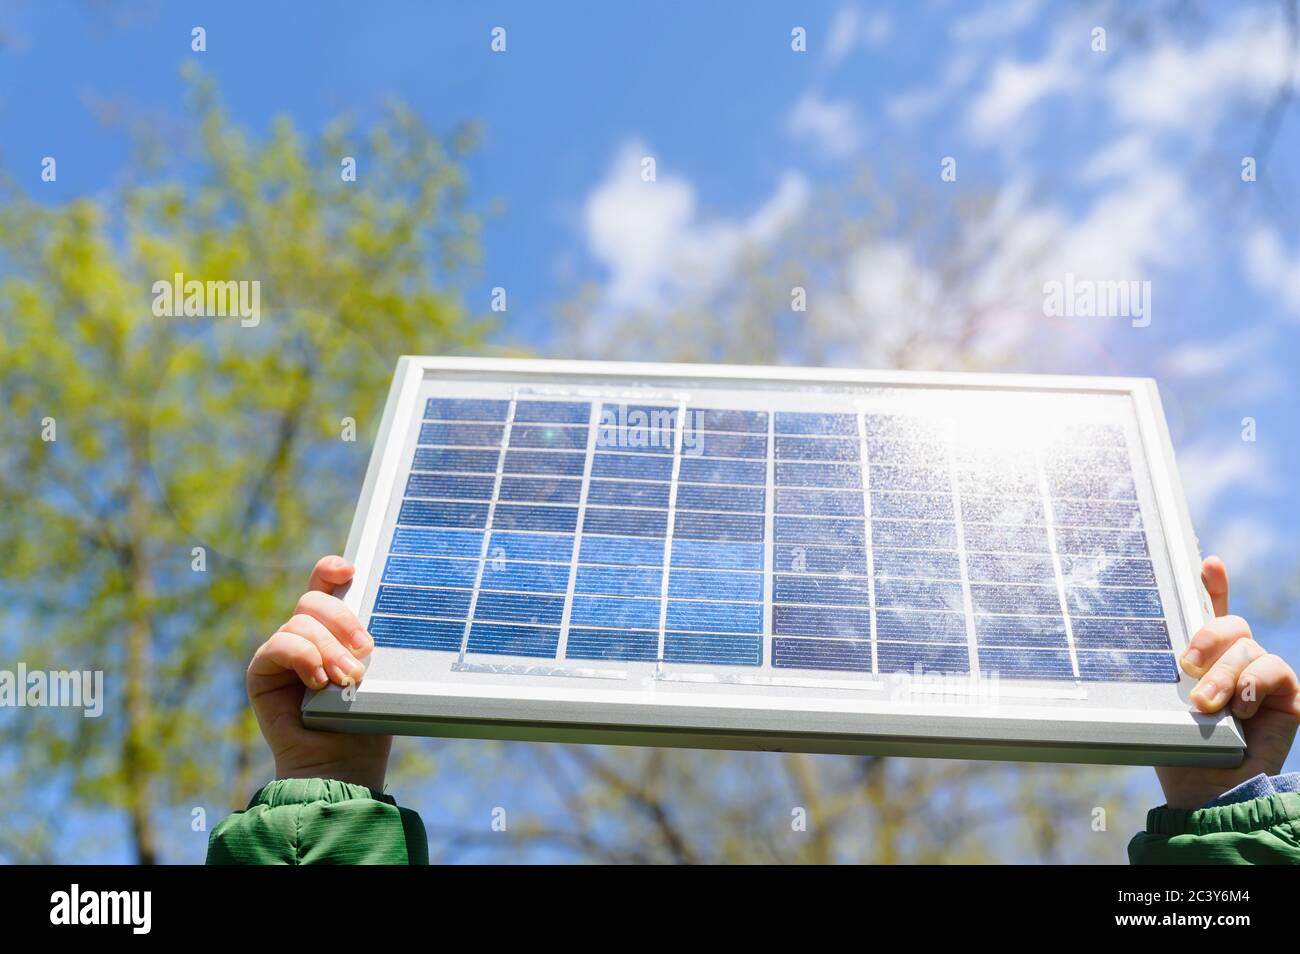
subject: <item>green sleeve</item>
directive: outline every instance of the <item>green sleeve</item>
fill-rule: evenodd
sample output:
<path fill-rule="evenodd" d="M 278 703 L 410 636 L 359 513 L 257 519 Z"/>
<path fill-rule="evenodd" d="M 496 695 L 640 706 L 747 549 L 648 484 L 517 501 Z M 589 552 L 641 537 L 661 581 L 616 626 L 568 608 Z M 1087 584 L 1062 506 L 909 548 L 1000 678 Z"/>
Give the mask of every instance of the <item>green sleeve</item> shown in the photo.
<path fill-rule="evenodd" d="M 427 834 L 417 812 L 397 806 L 393 798 L 363 786 L 327 779 L 282 779 L 269 784 L 258 791 L 245 810 L 233 813 L 219 824 L 209 836 L 207 864 L 428 864 Z"/>
<path fill-rule="evenodd" d="M 1146 831 L 1134 836 L 1128 847 L 1130 862 L 1136 864 L 1300 864 L 1300 793 L 1286 792 L 1228 805 L 1191 810 L 1172 809 L 1165 806 L 1149 811 Z"/>

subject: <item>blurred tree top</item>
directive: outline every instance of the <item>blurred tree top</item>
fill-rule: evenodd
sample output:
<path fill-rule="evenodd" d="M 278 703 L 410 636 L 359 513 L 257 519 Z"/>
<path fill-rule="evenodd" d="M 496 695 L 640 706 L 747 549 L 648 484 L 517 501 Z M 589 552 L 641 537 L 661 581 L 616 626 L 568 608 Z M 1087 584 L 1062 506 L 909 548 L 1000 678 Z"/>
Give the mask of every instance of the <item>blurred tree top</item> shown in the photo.
<path fill-rule="evenodd" d="M 5 656 L 35 669 L 105 671 L 104 716 L 84 719 L 78 709 L 10 710 L 3 722 L 7 822 L 0 857 L 48 857 L 36 813 L 58 803 L 126 813 L 137 860 L 161 861 L 160 814 L 179 807 L 188 835 L 190 807 L 215 792 L 240 807 L 263 770 L 263 749 L 244 698 L 241 673 L 254 643 L 280 620 L 315 556 L 341 548 L 395 360 L 402 353 L 451 353 L 478 345 L 486 329 L 461 308 L 455 282 L 477 260 L 478 218 L 466 208 L 461 162 L 476 137 L 472 126 L 437 136 L 399 105 L 366 130 L 335 121 L 310 143 L 285 119 L 261 142 L 228 120 L 207 80 L 191 76 L 195 150 L 182 169 L 150 168 L 151 182 L 124 184 L 110 194 L 52 205 L 33 201 L 12 182 L 0 188 L 0 394 L 5 410 L 0 448 L 0 548 L 4 557 Z M 154 317 L 154 282 L 259 281 L 261 318 L 255 325 L 223 317 Z M 355 160 L 355 182 L 344 177 L 345 157 Z"/>

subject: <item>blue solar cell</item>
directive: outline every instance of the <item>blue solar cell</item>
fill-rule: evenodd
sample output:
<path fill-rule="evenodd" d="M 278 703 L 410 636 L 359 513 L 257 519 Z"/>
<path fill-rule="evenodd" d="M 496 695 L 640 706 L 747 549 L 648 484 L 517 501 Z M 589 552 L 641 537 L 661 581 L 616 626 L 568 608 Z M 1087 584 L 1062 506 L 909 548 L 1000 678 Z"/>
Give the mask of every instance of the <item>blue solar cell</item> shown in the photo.
<path fill-rule="evenodd" d="M 882 640 L 887 639 L 908 641 L 965 642 L 967 638 L 965 618 L 963 614 L 952 612 L 937 612 L 890 610 L 881 609 L 876 612 L 877 637 Z"/>
<path fill-rule="evenodd" d="M 909 492 L 904 493 L 880 492 L 873 488 L 871 495 L 872 516 L 876 519 L 901 518 L 935 520 L 951 520 L 953 516 L 953 508 L 951 495 L 945 495 Z"/>
<path fill-rule="evenodd" d="M 767 462 L 761 461 L 735 460 L 698 457 L 681 457 L 680 462 L 679 480 L 683 482 L 742 485 L 764 485 L 766 481 Z M 667 475 L 671 476 L 671 467 Z"/>
<path fill-rule="evenodd" d="M 546 401 L 518 401 L 515 407 L 514 422 L 546 422 L 576 424 L 585 424 L 590 420 L 591 404 L 583 402 Z"/>
<path fill-rule="evenodd" d="M 799 437 L 777 436 L 775 440 L 775 454 L 778 459 L 816 461 L 855 461 L 859 459 L 860 451 L 859 442 L 855 440 L 834 438 Z"/>
<path fill-rule="evenodd" d="M 763 513 L 765 506 L 765 490 L 761 488 L 737 487 L 722 487 L 704 484 L 679 484 L 676 499 L 676 507 L 680 510 L 723 511 Z"/>
<path fill-rule="evenodd" d="M 934 468 L 946 466 L 948 461 L 948 452 L 945 445 L 918 441 L 909 441 L 868 437 L 866 442 L 869 461 L 890 464 L 898 464 L 919 467 Z"/>
<path fill-rule="evenodd" d="M 869 583 L 866 579 L 831 576 L 775 574 L 773 581 L 773 601 L 777 603 L 809 603 L 814 604 L 865 605 L 869 604 Z"/>
<path fill-rule="evenodd" d="M 561 622 L 565 598 L 562 596 L 547 596 L 483 591 L 479 593 L 475 609 L 475 619 L 557 625 Z"/>
<path fill-rule="evenodd" d="M 509 446 L 515 448 L 562 450 L 585 450 L 588 442 L 588 427 L 554 425 L 523 425 L 516 423 L 510 431 Z"/>
<path fill-rule="evenodd" d="M 496 473 L 501 453 L 495 450 L 463 450 L 440 448 L 417 448 L 414 453 L 412 470 L 424 471 Z"/>
<path fill-rule="evenodd" d="M 629 453 L 640 453 L 672 456 L 676 446 L 677 434 L 671 427 L 659 428 L 628 428 L 600 427 L 597 434 L 596 445 L 598 449 Z"/>
<path fill-rule="evenodd" d="M 1021 527 L 978 524 L 965 524 L 964 535 L 967 549 L 972 551 L 1021 552 L 1048 552 L 1050 548 L 1046 528 L 1031 526 Z"/>
<path fill-rule="evenodd" d="M 726 431 L 760 433 L 765 433 L 768 428 L 768 417 L 766 411 L 749 411 L 718 409 L 694 409 L 691 413 L 691 423 L 694 428 L 712 431 Z"/>
<path fill-rule="evenodd" d="M 486 475 L 472 476 L 449 474 L 412 473 L 408 479 L 405 492 L 407 496 L 479 500 L 491 500 L 495 483 L 495 477 Z"/>
<path fill-rule="evenodd" d="M 573 626 L 606 627 L 633 629 L 653 629 L 657 631 L 660 615 L 660 599 L 651 599 L 574 595 L 570 619 Z"/>
<path fill-rule="evenodd" d="M 818 546 L 798 544 L 778 544 L 774 547 L 773 560 L 773 569 L 777 572 L 840 574 L 863 576 L 867 575 L 867 560 L 865 547 Z"/>
<path fill-rule="evenodd" d="M 587 564 L 641 565 L 663 566 L 664 540 L 652 538 L 630 538 L 591 536 L 584 536 L 581 543 L 580 562 Z"/>
<path fill-rule="evenodd" d="M 421 426 L 418 443 L 422 445 L 446 445 L 480 447 L 497 447 L 501 444 L 504 432 L 504 425 L 447 423 L 426 423 Z"/>
<path fill-rule="evenodd" d="M 1073 665 L 1068 650 L 986 648 L 982 647 L 977 651 L 981 673 L 987 675 L 997 673 L 1000 678 L 1033 679 L 1074 679 Z"/>
<path fill-rule="evenodd" d="M 826 463 L 790 461 L 777 460 L 775 464 L 775 483 L 780 486 L 789 487 L 861 489 L 862 485 L 862 473 L 858 464 Z"/>
<path fill-rule="evenodd" d="M 459 421 L 505 421 L 508 413 L 509 402 L 505 400 L 431 398 L 426 402 L 424 417 L 430 420 Z"/>
<path fill-rule="evenodd" d="M 595 566 L 578 566 L 574 592 L 585 594 L 601 594 L 631 596 L 659 596 L 662 585 L 662 570 L 658 568 Z"/>
<path fill-rule="evenodd" d="M 589 533 L 628 536 L 666 537 L 667 519 L 667 512 L 658 510 L 643 510 L 624 508 L 593 507 L 589 506 L 583 515 L 583 533 Z"/>
<path fill-rule="evenodd" d="M 1138 531 L 1126 531 L 1068 528 L 1059 528 L 1056 532 L 1057 550 L 1064 554 L 1104 555 L 1145 557 L 1147 553 L 1145 535 Z"/>
<path fill-rule="evenodd" d="M 589 505 L 616 504 L 639 507 L 668 508 L 672 484 L 666 483 L 606 480 L 592 480 L 589 487 L 587 501 Z"/>
<path fill-rule="evenodd" d="M 960 561 L 957 554 L 939 551 L 911 550 L 876 548 L 873 555 L 874 569 L 876 577 L 896 577 L 944 580 L 960 580 Z"/>
<path fill-rule="evenodd" d="M 793 668 L 841 671 L 870 672 L 872 668 L 872 648 L 870 639 L 815 639 L 786 637 L 772 639 L 772 665 L 777 668 Z"/>
<path fill-rule="evenodd" d="M 870 611 L 866 609 L 853 609 L 837 607 L 807 606 L 795 606 L 778 604 L 773 606 L 773 633 L 781 635 L 813 636 L 870 637 Z"/>
<path fill-rule="evenodd" d="M 507 476 L 502 478 L 499 494 L 499 499 L 503 501 L 529 501 L 559 503 L 579 503 L 583 481 L 572 478 L 540 478 Z"/>
<path fill-rule="evenodd" d="M 1055 572 L 1050 555 L 972 553 L 967 556 L 968 576 L 973 581 L 1041 583 L 1055 583 Z"/>
<path fill-rule="evenodd" d="M 623 404 L 607 403 L 602 406 L 600 417 L 600 426 L 635 427 L 675 430 L 678 408 L 673 406 L 642 404 Z"/>
<path fill-rule="evenodd" d="M 567 565 L 513 561 L 496 562 L 489 560 L 484 566 L 480 585 L 483 590 L 517 591 L 551 593 L 562 593 L 566 591 L 570 573 Z"/>
<path fill-rule="evenodd" d="M 595 659 L 653 661 L 658 658 L 658 632 L 603 628 L 586 628 L 574 627 L 570 629 L 566 649 L 566 657 L 576 659 Z"/>
<path fill-rule="evenodd" d="M 488 555 L 490 560 L 525 560 L 569 562 L 573 551 L 574 537 L 566 535 L 553 535 L 530 533 L 516 533 L 494 532 L 490 537 Z"/>
<path fill-rule="evenodd" d="M 382 577 L 382 582 L 389 583 L 453 587 L 473 587 L 478 574 L 479 561 L 475 560 L 402 556 L 394 554 L 389 556 Z"/>
<path fill-rule="evenodd" d="M 559 532 L 571 532 L 576 529 L 578 508 L 566 506 L 539 506 L 535 504 L 514 504 L 498 503 L 493 513 L 492 528 L 497 529 L 528 530 Z"/>
<path fill-rule="evenodd" d="M 592 476 L 596 477 L 667 481 L 672 478 L 672 458 L 660 456 L 609 452 L 594 454 L 592 466 Z"/>
<path fill-rule="evenodd" d="M 370 617 L 368 629 L 377 646 L 384 646 L 413 649 L 458 652 L 462 641 L 465 625 L 464 621 L 407 618 L 375 614 Z"/>
<path fill-rule="evenodd" d="M 1067 592 L 1068 605 L 1072 614 L 1078 616 L 1163 617 L 1163 610 L 1158 591 L 1154 589 L 1085 587 L 1068 587 Z"/>
<path fill-rule="evenodd" d="M 880 490 L 923 492 L 951 492 L 951 478 L 947 470 L 935 468 L 889 464 L 872 464 L 869 468 L 869 486 L 873 492 Z"/>
<path fill-rule="evenodd" d="M 905 672 L 914 674 L 919 667 L 921 673 L 932 672 L 961 673 L 969 672 L 969 659 L 966 647 L 945 644 L 929 643 L 888 642 L 881 641 L 877 647 L 878 672 L 883 673 Z"/>
<path fill-rule="evenodd" d="M 406 499 L 401 505 L 397 523 L 414 526 L 469 527 L 481 528 L 485 526 L 489 505 L 485 504 L 442 501 L 430 501 L 415 499 Z"/>
<path fill-rule="evenodd" d="M 964 603 L 961 584 L 950 582 L 893 578 L 881 578 L 876 581 L 875 592 L 877 606 L 904 609 L 936 609 L 964 611 Z"/>
<path fill-rule="evenodd" d="M 1042 504 L 1038 500 L 1010 497 L 986 496 L 963 494 L 961 502 L 962 518 L 967 523 L 1008 524 L 1012 525 L 1027 524 L 1043 524 L 1045 520 Z"/>
<path fill-rule="evenodd" d="M 466 650 L 477 653 L 537 657 L 555 657 L 559 636 L 559 627 L 493 624 L 476 622 L 472 624 Z"/>
<path fill-rule="evenodd" d="M 466 619 L 472 593 L 466 590 L 431 588 L 418 588 L 388 585 L 380 585 L 375 604 L 375 612 L 415 616 L 428 616 Z"/>
<path fill-rule="evenodd" d="M 720 543 L 674 539 L 671 553 L 671 567 L 710 569 L 760 570 L 763 566 L 763 548 L 761 544 L 729 542 L 725 544 Z"/>
<path fill-rule="evenodd" d="M 764 581 L 762 573 L 672 569 L 669 579 L 669 597 L 726 599 L 762 601 Z"/>
<path fill-rule="evenodd" d="M 666 617 L 666 628 L 679 631 L 742 633 L 761 633 L 763 624 L 763 607 L 759 604 L 748 603 L 669 600 Z"/>
<path fill-rule="evenodd" d="M 1137 529 L 1141 527 L 1141 520 L 1136 502 L 1101 503 L 1058 500 L 1054 505 L 1055 522 L 1059 525 L 1087 527 Z"/>
<path fill-rule="evenodd" d="M 956 550 L 956 533 L 953 525 L 942 522 L 925 522 L 894 520 L 872 520 L 872 543 L 878 547 L 928 548 Z"/>
<path fill-rule="evenodd" d="M 1058 616 L 1019 616 L 978 614 L 974 617 L 978 645 L 1062 648 L 1069 648 L 1064 618 Z"/>
<path fill-rule="evenodd" d="M 1013 613 L 1061 615 L 1059 592 L 1054 584 L 1030 585 L 992 584 L 972 584 L 970 588 L 972 604 L 976 612 L 999 613 Z"/>
<path fill-rule="evenodd" d="M 1178 670 L 1172 654 L 1168 652 L 1160 652 L 1081 651 L 1077 653 L 1081 678 L 1092 681 L 1141 681 L 1178 682 Z"/>
<path fill-rule="evenodd" d="M 783 543 L 800 542 L 830 544 L 845 546 L 860 546 L 864 544 L 864 521 L 847 519 L 776 516 L 774 520 L 774 540 Z"/>
<path fill-rule="evenodd" d="M 813 412 L 776 412 L 774 418 L 774 429 L 777 434 L 808 435 L 858 435 L 857 415 Z"/>
<path fill-rule="evenodd" d="M 767 458 L 767 436 L 698 432 L 696 443 L 699 454 L 706 457 L 741 458 Z M 684 454 L 690 453 L 691 448 L 684 443 Z"/>
<path fill-rule="evenodd" d="M 690 511 L 677 511 L 674 522 L 674 536 L 681 539 L 731 541 L 761 541 L 764 537 L 764 516 L 755 514 L 713 513 Z"/>
<path fill-rule="evenodd" d="M 431 555 L 462 556 L 478 557 L 482 549 L 484 533 L 480 532 L 436 529 L 424 529 L 397 527 L 394 531 L 391 549 L 392 553 Z"/>
<path fill-rule="evenodd" d="M 912 415 L 894 414 L 865 414 L 863 424 L 864 431 L 869 437 L 911 440 L 943 441 L 947 436 L 943 422 Z"/>
<path fill-rule="evenodd" d="M 1082 649 L 1105 649 L 1111 647 L 1119 649 L 1159 650 L 1172 648 L 1166 622 L 1162 619 L 1096 619 L 1080 618 L 1072 621 L 1072 631 L 1076 646 Z"/>
<path fill-rule="evenodd" d="M 864 503 L 861 491 L 836 491 L 804 489 L 789 489 L 782 487 L 776 490 L 775 512 L 779 514 L 809 515 L 816 516 L 855 516 L 862 517 L 864 513 Z"/>
<path fill-rule="evenodd" d="M 503 471 L 508 474 L 548 474 L 566 476 L 579 476 L 583 474 L 585 463 L 585 454 L 557 451 L 540 451 L 506 450 Z"/>
<path fill-rule="evenodd" d="M 1148 559 L 1121 558 L 1115 557 L 1088 557 L 1063 554 L 1060 558 L 1062 574 L 1068 583 L 1086 586 L 1145 586 L 1152 587 L 1156 584 L 1152 562 Z"/>
<path fill-rule="evenodd" d="M 1048 474 L 1048 483 L 1052 494 L 1059 498 L 1101 499 L 1136 500 L 1136 490 L 1133 478 L 1128 474 L 1065 473 Z"/>
<path fill-rule="evenodd" d="M 758 666 L 762 664 L 762 637 L 739 634 L 713 634 L 678 632 L 665 632 L 664 649 L 664 660 L 670 663 L 684 663 Z"/>

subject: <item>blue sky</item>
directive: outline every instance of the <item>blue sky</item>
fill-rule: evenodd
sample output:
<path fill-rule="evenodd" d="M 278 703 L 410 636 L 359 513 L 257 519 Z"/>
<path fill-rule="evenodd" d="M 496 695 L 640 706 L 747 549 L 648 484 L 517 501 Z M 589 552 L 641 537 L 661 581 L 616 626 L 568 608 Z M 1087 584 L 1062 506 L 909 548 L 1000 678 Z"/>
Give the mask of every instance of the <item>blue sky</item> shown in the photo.
<path fill-rule="evenodd" d="M 315 2 L 309 5 L 145 2 L 129 5 L 16 0 L 0 8 L 0 170 L 49 202 L 99 193 L 132 173 L 128 132 L 100 119 L 107 107 L 179 131 L 187 118 L 180 66 L 194 60 L 214 79 L 233 118 L 259 132 L 284 113 L 308 131 L 343 113 L 365 123 L 393 96 L 404 100 L 437 129 L 471 119 L 482 122 L 485 140 L 467 165 L 473 204 L 503 203 L 484 235 L 484 264 L 469 288 L 470 307 L 485 311 L 492 286 L 507 287 L 511 303 L 500 341 L 552 350 L 554 309 L 586 282 L 598 288 L 598 315 L 679 304 L 724 285 L 742 246 L 762 244 L 815 211 L 814 196 L 840 191 L 864 164 L 888 182 L 913 177 L 932 204 L 978 188 L 996 199 L 983 231 L 968 229 L 977 269 L 967 288 L 971 307 L 995 308 L 1001 369 L 1151 375 L 1159 378 L 1203 549 L 1225 555 L 1250 613 L 1295 574 L 1300 513 L 1290 492 L 1300 461 L 1296 368 L 1300 366 L 1300 230 L 1296 204 L 1300 118 L 1292 106 L 1251 183 L 1241 181 L 1241 160 L 1255 152 L 1269 103 L 1288 73 L 1286 28 L 1276 2 L 1211 4 L 1185 21 L 1170 21 L 1160 7 L 1142 40 L 1126 4 L 966 3 L 473 4 Z M 916 239 L 899 232 L 867 241 L 844 262 L 829 315 L 868 314 L 888 328 L 921 321 L 944 263 Z M 1123 319 L 1043 323 L 1042 283 L 1068 272 L 1087 278 L 1152 281 L 1152 322 L 1142 329 Z M 660 199 L 647 204 L 626 183 L 645 154 L 656 158 Z M 1294 619 L 1259 635 L 1297 661 L 1300 650 Z M 840 363 L 871 365 L 878 351 L 845 348 Z M 39 182 L 40 159 L 58 157 L 58 183 Z M 940 181 L 940 162 L 950 155 L 958 162 L 957 182 Z M 207 52 L 189 50 L 193 26 L 207 29 Z M 506 52 L 489 49 L 495 26 L 506 28 Z M 807 30 L 807 52 L 790 49 L 794 27 Z M 1257 441 L 1240 439 L 1245 416 L 1257 421 Z M 1106 30 L 1104 51 L 1095 49 L 1097 26 Z"/>

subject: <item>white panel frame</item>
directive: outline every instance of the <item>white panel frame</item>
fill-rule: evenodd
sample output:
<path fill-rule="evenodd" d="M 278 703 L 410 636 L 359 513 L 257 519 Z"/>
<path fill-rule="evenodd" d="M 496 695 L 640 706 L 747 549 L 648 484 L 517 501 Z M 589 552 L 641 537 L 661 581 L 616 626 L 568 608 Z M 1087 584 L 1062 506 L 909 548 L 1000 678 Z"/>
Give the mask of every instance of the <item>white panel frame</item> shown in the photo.
<path fill-rule="evenodd" d="M 1051 704 L 1005 708 L 978 703 L 909 705 L 904 713 L 881 698 L 803 698 L 755 689 L 742 695 L 660 683 L 647 693 L 628 693 L 557 678 L 555 687 L 523 684 L 504 686 L 461 673 L 456 681 L 429 685 L 408 679 L 367 679 L 346 696 L 336 687 L 308 694 L 302 710 L 308 726 L 333 730 L 521 740 L 1131 764 L 1236 765 L 1245 753 L 1240 724 L 1229 713 L 1208 716 L 1192 711 L 1083 708 Z M 382 571 L 382 555 L 376 557 L 384 520 L 400 475 L 404 430 L 419 409 L 422 383 L 441 374 L 552 378 L 557 375 L 648 381 L 682 379 L 736 385 L 759 383 L 935 388 L 1123 395 L 1132 399 L 1182 619 L 1189 635 L 1213 614 L 1199 575 L 1200 556 L 1155 381 L 1143 378 L 891 371 L 454 357 L 403 356 L 398 361 L 344 554 L 358 569 L 351 586 L 339 595 L 357 613 L 372 576 Z M 1184 699 L 1192 681 L 1184 674 L 1180 688 Z"/>

